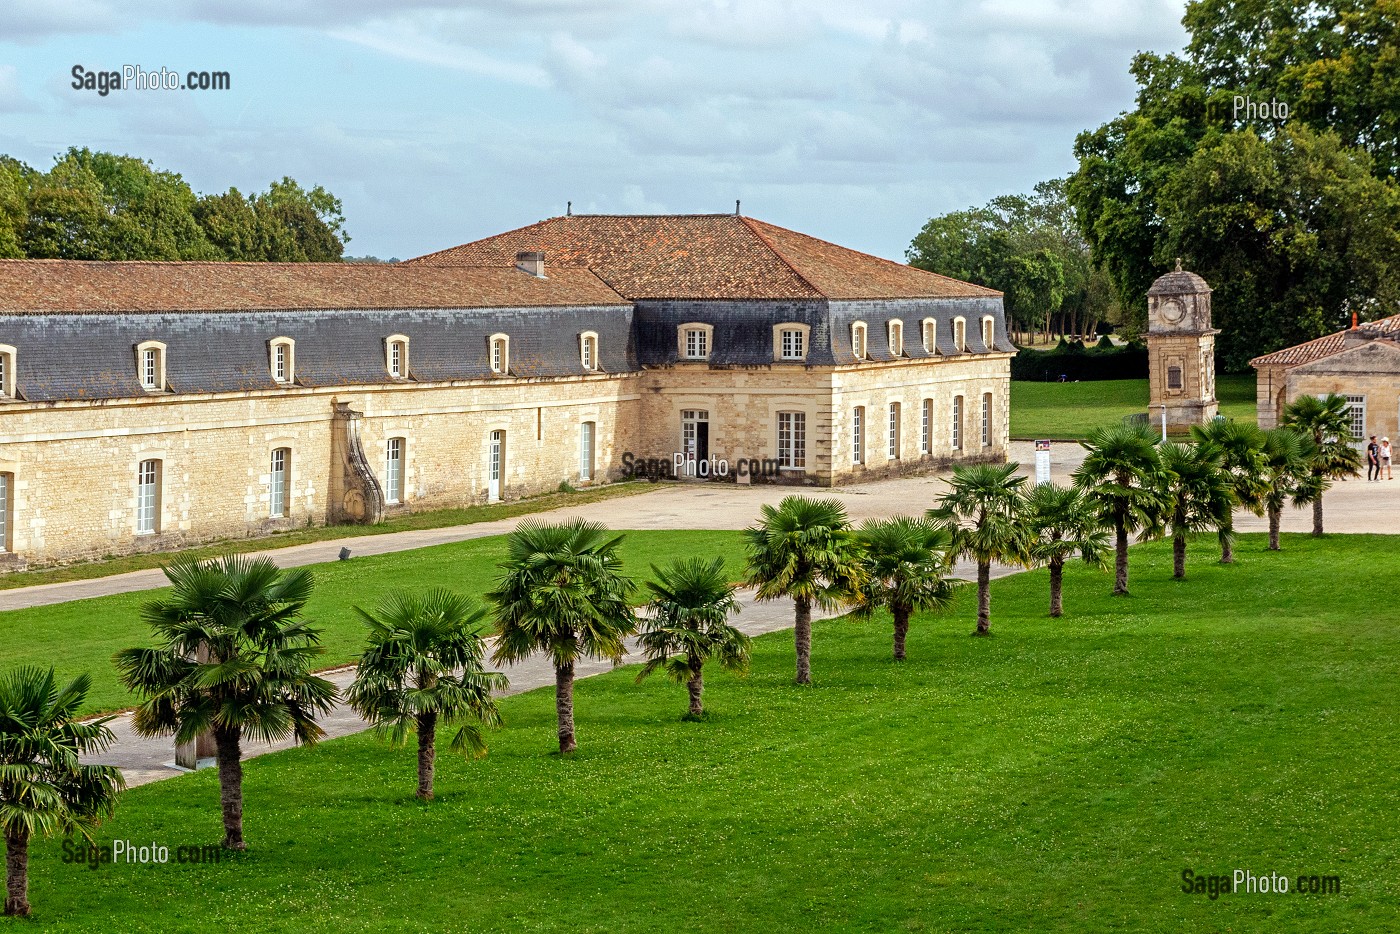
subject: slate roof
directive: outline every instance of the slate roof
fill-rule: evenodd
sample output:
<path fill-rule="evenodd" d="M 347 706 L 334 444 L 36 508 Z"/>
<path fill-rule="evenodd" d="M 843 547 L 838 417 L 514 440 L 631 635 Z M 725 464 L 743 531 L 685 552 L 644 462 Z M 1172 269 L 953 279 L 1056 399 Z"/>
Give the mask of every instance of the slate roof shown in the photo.
<path fill-rule="evenodd" d="M 544 252 L 546 270 L 577 266 L 588 267 L 617 292 L 633 300 L 752 300 L 943 298 L 998 296 L 1002 293 L 873 256 L 740 215 L 573 215 L 560 217 L 406 261 L 407 266 L 503 266 L 513 264 L 518 252 Z"/>
<path fill-rule="evenodd" d="M 1250 362 L 1250 366 L 1296 366 L 1336 354 L 1345 348 L 1347 331 L 1341 331 L 1254 358 Z M 1360 326 L 1363 333 L 1378 336 L 1400 335 L 1400 315 L 1396 315 Z"/>
<path fill-rule="evenodd" d="M 209 312 L 284 310 L 584 307 L 630 304 L 585 268 L 560 268 L 539 279 L 513 267 L 490 268 L 388 264 L 196 262 L 99 262 L 60 260 L 0 260 L 0 313 L 72 313 L 188 311 Z"/>

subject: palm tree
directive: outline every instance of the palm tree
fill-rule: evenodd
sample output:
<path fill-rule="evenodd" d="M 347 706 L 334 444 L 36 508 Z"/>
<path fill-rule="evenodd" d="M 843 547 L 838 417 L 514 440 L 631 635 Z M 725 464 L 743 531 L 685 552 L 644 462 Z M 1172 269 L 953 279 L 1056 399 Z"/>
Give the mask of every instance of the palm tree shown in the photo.
<path fill-rule="evenodd" d="M 1265 435 L 1255 424 L 1217 418 L 1206 424 L 1192 426 L 1193 440 L 1198 444 L 1211 444 L 1220 452 L 1222 464 L 1229 482 L 1234 503 L 1258 515 L 1263 515 L 1261 477 L 1263 473 L 1262 458 Z M 1233 564 L 1233 510 L 1227 521 L 1218 527 L 1218 535 L 1221 551 L 1221 564 Z"/>
<path fill-rule="evenodd" d="M 411 732 L 418 736 L 418 800 L 429 801 L 433 799 L 437 726 L 460 724 L 451 744 L 451 750 L 479 756 L 487 752 L 480 726 L 499 726 L 500 716 L 492 695 L 508 686 L 505 676 L 484 670 L 484 644 L 480 635 L 486 610 L 443 588 L 421 595 L 395 591 L 383 599 L 373 614 L 355 606 L 355 610 L 370 628 L 367 649 L 361 654 L 356 678 L 346 694 L 349 704 L 394 744 L 403 744 Z"/>
<path fill-rule="evenodd" d="M 1010 463 L 1000 466 L 987 464 L 955 467 L 949 484 L 951 488 L 927 514 L 930 519 L 947 524 L 952 533 L 954 553 L 977 561 L 978 615 L 975 636 L 990 635 L 990 567 L 993 562 L 1026 564 L 1029 560 L 1030 539 L 1022 519 L 1020 489 L 1026 478 L 1014 475 L 1020 464 Z"/>
<path fill-rule="evenodd" d="M 1279 427 L 1266 432 L 1261 460 L 1262 471 L 1260 477 L 1262 493 L 1259 500 L 1268 517 L 1269 527 L 1269 550 L 1280 551 L 1280 534 L 1281 516 L 1284 505 L 1291 499 L 1295 505 L 1301 505 L 1308 499 L 1313 453 L 1313 445 L 1310 438 L 1290 428 Z"/>
<path fill-rule="evenodd" d="M 241 743 L 245 734 L 267 743 L 291 737 L 309 746 L 325 735 L 315 718 L 331 710 L 338 692 L 332 683 L 311 673 L 312 661 L 322 652 L 318 631 L 300 617 L 314 582 L 307 569 L 281 570 L 270 559 L 233 555 L 203 561 L 182 557 L 164 570 L 173 587 L 167 595 L 145 603 L 140 613 L 158 639 L 157 647 L 125 649 L 113 657 L 123 684 L 146 698 L 135 710 L 132 727 L 143 736 L 174 735 L 177 743 L 189 742 L 211 731 L 216 745 L 226 849 L 244 850 Z"/>
<path fill-rule="evenodd" d="M 1088 565 L 1102 569 L 1107 567 L 1105 556 L 1108 550 L 1107 533 L 1098 514 L 1081 489 L 1048 483 L 1032 486 L 1024 497 L 1023 511 L 1025 524 L 1031 538 L 1030 555 L 1035 563 L 1048 565 L 1050 575 L 1050 617 L 1061 617 L 1063 612 L 1062 584 L 1064 566 L 1075 554 Z"/>
<path fill-rule="evenodd" d="M 796 684 L 810 684 L 811 612 L 813 605 L 833 610 L 855 596 L 863 579 L 858 548 L 844 508 L 837 500 L 785 496 L 778 506 L 763 505 L 759 524 L 744 531 L 749 550 L 747 583 L 757 589 L 757 600 L 766 601 L 791 596 L 795 605 Z"/>
<path fill-rule="evenodd" d="M 635 631 L 636 621 L 629 599 L 633 585 L 622 573 L 617 550 L 623 536 L 610 537 L 603 525 L 578 519 L 559 525 L 526 519 L 507 537 L 507 560 L 501 564 L 504 574 L 488 597 L 496 604 L 496 626 L 499 637 L 492 659 L 497 663 L 519 661 L 538 651 L 548 654 L 555 668 L 559 753 L 569 755 L 577 749 L 573 708 L 575 663 L 584 656 L 621 662 L 626 637 Z"/>
<path fill-rule="evenodd" d="M 1323 494 L 1335 480 L 1359 476 L 1361 461 L 1360 454 L 1350 443 L 1351 424 L 1348 410 L 1350 405 L 1344 396 L 1330 394 L 1324 397 L 1303 396 L 1285 406 L 1281 424 L 1309 436 L 1313 442 L 1309 466 L 1310 482 L 1300 504 L 1310 502 L 1313 508 L 1313 536 L 1324 535 L 1323 510 Z"/>
<path fill-rule="evenodd" d="M 664 569 L 651 566 L 656 578 L 647 585 L 651 593 L 650 614 L 643 622 L 638 641 L 648 660 L 636 678 L 638 683 L 658 669 L 663 669 L 668 677 L 687 686 L 689 695 L 688 719 L 703 718 L 703 665 L 710 660 L 717 660 L 723 668 L 736 672 L 746 672 L 749 663 L 750 638 L 729 623 L 729 617 L 741 610 L 733 587 L 725 576 L 725 558 L 717 557 L 711 561 L 695 558 L 676 561 Z"/>
<path fill-rule="evenodd" d="M 893 659 L 902 662 L 906 657 L 906 639 L 913 613 L 947 608 L 962 581 L 952 580 L 953 535 L 946 527 L 925 519 L 899 516 L 890 518 L 865 520 L 858 532 L 866 580 L 860 589 L 857 613 L 867 617 L 880 607 L 888 607 L 893 618 Z"/>
<path fill-rule="evenodd" d="M 1162 497 L 1166 512 L 1165 521 L 1173 540 L 1174 579 L 1184 579 L 1187 542 L 1189 536 L 1201 531 L 1229 528 L 1233 504 L 1233 496 L 1228 476 L 1222 465 L 1221 452 L 1211 443 L 1188 445 L 1173 442 L 1160 445 Z"/>
<path fill-rule="evenodd" d="M 1082 444 L 1089 453 L 1073 475 L 1074 484 L 1082 489 L 1097 509 L 1101 518 L 1115 533 L 1115 572 L 1114 595 L 1128 595 L 1128 555 L 1129 533 L 1141 531 L 1146 535 L 1156 535 L 1162 510 L 1157 481 L 1160 465 L 1154 434 L 1143 425 L 1118 425 L 1094 429 Z"/>
<path fill-rule="evenodd" d="M 102 817 L 113 814 L 117 797 L 126 785 L 117 767 L 79 764 L 81 755 L 104 751 L 115 739 L 106 725 L 113 717 L 84 722 L 74 721 L 89 692 L 91 679 L 86 673 L 61 687 L 52 668 L 21 667 L 0 678 L 0 827 L 6 850 L 6 891 L 3 913 L 7 916 L 28 916 L 32 910 L 28 898 L 28 847 L 32 837 L 77 833 L 87 839 Z"/>

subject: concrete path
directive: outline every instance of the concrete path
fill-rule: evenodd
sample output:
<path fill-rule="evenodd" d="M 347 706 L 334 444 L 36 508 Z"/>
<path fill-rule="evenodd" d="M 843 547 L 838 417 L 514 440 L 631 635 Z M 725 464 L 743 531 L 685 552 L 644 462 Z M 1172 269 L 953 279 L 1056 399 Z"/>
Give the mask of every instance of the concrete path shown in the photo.
<path fill-rule="evenodd" d="M 171 738 L 148 739 L 135 735 L 129 713 L 116 719 L 109 725 L 118 740 L 105 754 L 85 758 L 85 762 L 116 765 L 121 769 L 129 787 L 146 784 L 185 773 L 174 766 L 174 748 Z M 793 605 L 790 599 L 761 603 L 754 600 L 752 590 L 739 594 L 743 609 L 735 619 L 736 626 L 753 637 L 793 626 Z M 520 663 L 502 668 L 511 683 L 503 696 L 554 685 L 554 671 L 545 656 L 537 655 Z M 339 704 L 321 721 L 329 739 L 368 730 L 369 725 L 345 705 Z M 576 676 L 584 679 L 613 669 L 609 661 L 586 660 L 576 665 Z M 290 740 L 274 744 L 247 744 L 244 748 L 244 759 L 291 747 L 294 743 Z M 354 679 L 354 667 L 346 667 L 324 674 L 343 691 Z M 629 640 L 629 651 L 623 660 L 624 665 L 638 663 L 642 660 L 634 640 Z M 814 608 L 813 619 L 826 619 L 834 614 Z"/>

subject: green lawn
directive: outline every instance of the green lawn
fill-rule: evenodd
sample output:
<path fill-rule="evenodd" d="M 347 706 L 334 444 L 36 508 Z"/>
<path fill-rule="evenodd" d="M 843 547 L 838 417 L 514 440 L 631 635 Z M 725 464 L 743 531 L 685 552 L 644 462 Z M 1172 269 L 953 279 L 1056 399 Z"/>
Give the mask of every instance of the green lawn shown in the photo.
<path fill-rule="evenodd" d="M 498 520 L 646 492 L 656 488 L 655 484 L 638 481 L 628 481 L 568 492 L 555 492 L 508 502 L 410 513 L 391 517 L 375 525 L 341 525 L 309 527 L 262 536 L 209 543 L 180 551 L 198 557 L 284 548 L 307 543 L 414 530 L 442 528 Z M 138 570 L 161 567 L 170 560 L 171 552 L 152 552 L 62 566 L 0 574 L 0 590 L 67 581 L 93 579 Z"/>
<path fill-rule="evenodd" d="M 34 847 L 32 895 L 36 930 L 744 932 L 752 931 L 1131 932 L 1376 932 L 1393 929 L 1400 896 L 1400 823 L 1394 818 L 1400 771 L 1400 615 L 1387 596 L 1400 591 L 1400 537 L 1284 537 L 1285 552 L 1271 555 L 1253 534 L 1241 538 L 1236 566 L 1215 565 L 1209 542 L 1194 546 L 1189 581 L 1172 582 L 1167 542 L 1133 548 L 1132 598 L 1108 598 L 1109 576 L 1077 567 L 1067 570 L 1067 619 L 1047 619 L 1044 571 L 994 582 L 992 639 L 970 639 L 975 595 L 965 591 L 950 617 L 916 619 L 906 665 L 889 662 L 888 620 L 817 623 L 812 689 L 791 685 L 791 633 L 759 638 L 750 677 L 711 676 L 708 723 L 683 723 L 684 691 L 659 679 L 634 687 L 632 668 L 578 684 L 579 755 L 568 761 L 553 755 L 553 699 L 543 690 L 503 701 L 504 725 L 485 760 L 440 759 L 437 803 L 413 803 L 412 751 L 391 751 L 362 735 L 246 763 L 248 854 L 216 866 L 103 867 L 98 872 L 62 864 L 56 841 Z M 131 791 L 99 838 L 179 844 L 219 840 L 216 775 L 205 771 Z M 1342 895 L 1186 895 L 1180 890 L 1182 871 L 1339 875 Z"/>
<path fill-rule="evenodd" d="M 1149 397 L 1147 380 L 1120 380 L 1071 383 L 1050 383 L 1015 381 L 1011 382 L 1011 438 L 1019 439 L 1081 440 L 1094 428 L 1120 423 L 1123 417 L 1147 412 Z M 1221 414 L 1229 418 L 1252 422 L 1256 419 L 1255 380 L 1254 375 L 1217 377 L 1217 388 Z"/>
<path fill-rule="evenodd" d="M 397 588 L 420 589 L 441 585 L 477 597 L 492 588 L 505 549 L 504 535 L 468 541 L 314 566 L 317 585 L 306 615 L 324 629 L 324 668 L 347 663 L 363 648 L 365 626 L 351 610 L 354 604 L 372 606 L 384 592 Z M 139 607 L 158 591 L 146 591 L 0 613 L 0 666 L 24 663 L 55 665 L 61 674 L 70 677 L 86 670 L 92 674 L 94 682 L 87 709 L 94 711 L 122 709 L 135 702 L 117 680 L 110 659 L 118 649 L 150 643 L 149 628 L 139 620 Z M 634 531 L 627 534 L 620 552 L 627 572 L 639 579 L 650 579 L 649 564 L 661 564 L 693 554 L 726 553 L 733 578 L 742 577 L 743 563 L 739 531 Z"/>

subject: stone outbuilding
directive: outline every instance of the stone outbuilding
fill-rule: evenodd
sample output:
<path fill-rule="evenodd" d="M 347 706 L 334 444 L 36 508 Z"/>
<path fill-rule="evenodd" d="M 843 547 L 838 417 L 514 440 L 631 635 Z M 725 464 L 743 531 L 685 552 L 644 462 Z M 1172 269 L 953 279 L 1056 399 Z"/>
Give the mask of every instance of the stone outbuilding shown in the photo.
<path fill-rule="evenodd" d="M 1257 373 L 1257 409 L 1259 426 L 1270 429 L 1279 425 L 1285 405 L 1302 396 L 1338 394 L 1348 398 L 1353 441 L 1361 442 L 1373 434 L 1400 441 L 1400 314 L 1332 334 L 1255 358 L 1251 363 Z"/>

